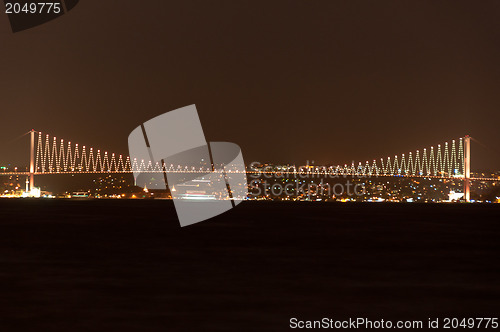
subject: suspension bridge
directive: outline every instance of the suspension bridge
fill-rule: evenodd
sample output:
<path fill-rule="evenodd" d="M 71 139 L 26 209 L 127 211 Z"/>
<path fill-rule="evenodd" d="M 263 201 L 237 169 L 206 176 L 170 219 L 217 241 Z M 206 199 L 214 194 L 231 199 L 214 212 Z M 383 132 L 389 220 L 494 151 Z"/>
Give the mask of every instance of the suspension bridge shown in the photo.
<path fill-rule="evenodd" d="M 498 178 L 477 178 L 471 177 L 471 136 L 466 136 L 442 144 L 407 153 L 365 162 L 331 166 L 316 166 L 298 167 L 292 166 L 278 170 L 247 168 L 245 173 L 299 175 L 338 176 L 358 176 L 411 177 L 451 179 L 464 180 L 464 197 L 466 201 L 470 201 L 470 185 L 472 180 L 491 181 L 498 181 Z M 175 173 L 203 173 L 212 172 L 212 169 L 191 167 L 163 163 L 132 159 L 128 156 L 109 152 L 91 147 L 77 144 L 31 129 L 30 133 L 30 166 L 28 172 L 5 172 L 0 175 L 25 175 L 29 177 L 29 190 L 33 191 L 35 184 L 35 176 L 43 175 L 66 174 L 152 173 L 170 172 Z"/>

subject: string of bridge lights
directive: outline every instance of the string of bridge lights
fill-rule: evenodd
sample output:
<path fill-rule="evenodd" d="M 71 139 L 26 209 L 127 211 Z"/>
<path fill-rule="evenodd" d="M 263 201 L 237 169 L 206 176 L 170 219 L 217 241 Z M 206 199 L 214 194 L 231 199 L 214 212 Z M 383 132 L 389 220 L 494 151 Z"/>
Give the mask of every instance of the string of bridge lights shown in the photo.
<path fill-rule="evenodd" d="M 447 142 L 434 148 L 419 150 L 413 153 L 397 155 L 393 158 L 389 157 L 370 162 L 339 166 L 304 166 L 298 167 L 292 166 L 279 169 L 268 168 L 248 169 L 246 173 L 284 173 L 329 175 L 334 174 L 338 175 L 403 176 L 446 177 L 463 177 L 465 168 L 464 147 L 463 141 L 461 137 L 458 141 L 454 140 L 450 144 Z M 35 173 L 40 174 L 69 173 L 123 173 L 140 172 L 144 173 L 169 172 L 208 172 L 212 169 L 191 167 L 180 165 L 168 165 L 141 160 L 132 159 L 128 156 L 121 155 L 77 144 L 45 134 L 36 131 L 36 146 Z"/>
<path fill-rule="evenodd" d="M 211 169 L 203 168 L 197 168 L 178 165 L 175 168 L 174 165 L 167 166 L 158 162 L 153 164 L 151 161 L 137 160 L 138 159 L 131 160 L 130 156 L 119 155 L 91 147 L 83 146 L 76 144 L 73 145 L 71 141 L 60 140 L 47 134 L 37 132 L 35 162 L 35 173 L 39 174 L 70 173 L 84 173 L 88 174 L 97 173 L 113 173 L 150 172 L 152 173 L 170 171 L 181 172 L 207 172 Z"/>

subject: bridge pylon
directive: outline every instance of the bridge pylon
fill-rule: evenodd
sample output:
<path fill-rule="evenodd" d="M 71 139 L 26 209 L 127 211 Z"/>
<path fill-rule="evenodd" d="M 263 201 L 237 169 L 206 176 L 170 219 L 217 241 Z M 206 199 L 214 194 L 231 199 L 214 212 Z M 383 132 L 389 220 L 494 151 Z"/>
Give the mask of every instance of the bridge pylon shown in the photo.
<path fill-rule="evenodd" d="M 34 185 L 35 164 L 35 131 L 33 128 L 30 132 L 30 164 L 29 183 L 29 187 L 30 193 L 33 193 Z"/>
<path fill-rule="evenodd" d="M 465 153 L 464 162 L 464 197 L 466 202 L 470 202 L 470 174 L 471 152 L 471 137 L 468 135 L 466 135 L 464 141 L 465 145 L 464 146 Z"/>

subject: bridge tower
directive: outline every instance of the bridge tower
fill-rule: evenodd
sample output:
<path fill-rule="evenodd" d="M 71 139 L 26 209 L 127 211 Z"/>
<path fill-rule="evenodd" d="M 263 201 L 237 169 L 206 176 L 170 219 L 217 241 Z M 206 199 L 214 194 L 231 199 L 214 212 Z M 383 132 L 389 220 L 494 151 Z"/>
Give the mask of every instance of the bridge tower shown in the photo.
<path fill-rule="evenodd" d="M 467 136 L 466 134 L 464 142 L 465 143 L 464 147 L 465 151 L 464 170 L 464 197 L 466 202 L 470 202 L 470 172 L 471 152 L 470 148 L 471 144 L 471 138 L 468 134 Z"/>
<path fill-rule="evenodd" d="M 35 130 L 32 129 L 30 132 L 31 136 L 30 145 L 30 166 L 29 183 L 29 187 L 30 193 L 32 193 L 34 188 L 34 183 L 35 163 Z"/>

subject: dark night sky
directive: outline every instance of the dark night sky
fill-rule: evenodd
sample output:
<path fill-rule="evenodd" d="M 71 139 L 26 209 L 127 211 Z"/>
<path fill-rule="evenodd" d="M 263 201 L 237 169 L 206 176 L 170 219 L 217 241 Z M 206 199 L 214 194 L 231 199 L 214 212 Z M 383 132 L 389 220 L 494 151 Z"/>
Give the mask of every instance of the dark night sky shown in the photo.
<path fill-rule="evenodd" d="M 499 145 L 500 97 L 500 1 L 306 1 L 180 0 L 174 1 L 82 0 L 75 9 L 58 19 L 30 30 L 12 34 L 6 14 L 0 14 L 0 95 L 2 120 L 0 126 L 0 163 L 28 161 L 27 140 L 10 141 L 32 128 L 83 144 L 119 153 L 127 153 L 127 136 L 137 125 L 161 113 L 196 103 L 208 141 L 233 141 L 242 147 L 246 161 L 298 162 L 314 159 L 318 163 L 361 161 L 416 150 L 469 134 L 496 150 Z M 500 156 L 477 146 L 472 168 L 491 166 L 500 169 Z"/>

